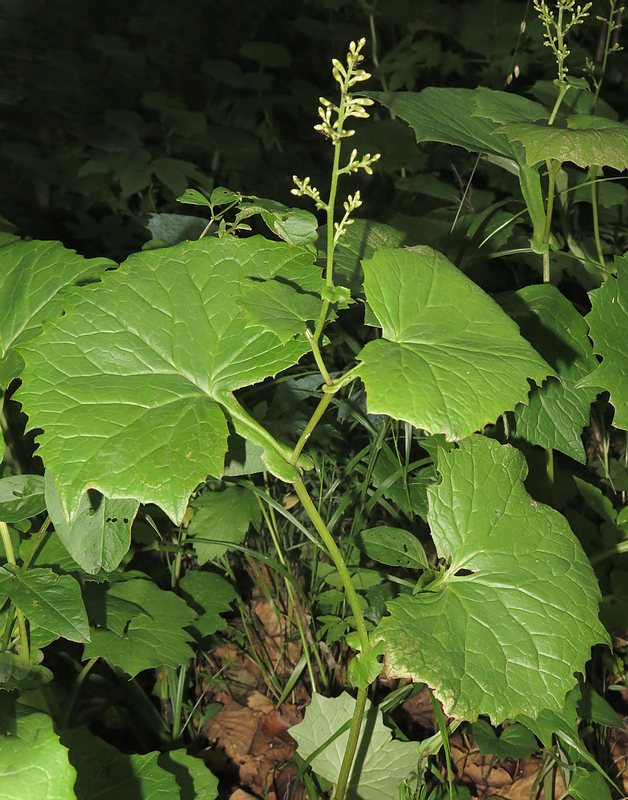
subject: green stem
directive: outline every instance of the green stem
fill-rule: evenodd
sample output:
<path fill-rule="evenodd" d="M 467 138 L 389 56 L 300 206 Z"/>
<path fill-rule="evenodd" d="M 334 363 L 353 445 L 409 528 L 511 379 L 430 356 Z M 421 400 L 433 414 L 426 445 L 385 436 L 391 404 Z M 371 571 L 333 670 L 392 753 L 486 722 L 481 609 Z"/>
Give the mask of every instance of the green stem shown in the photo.
<path fill-rule="evenodd" d="M 29 650 L 29 645 L 25 617 L 19 608 L 15 607 L 15 611 L 17 618 L 20 642 L 20 646 L 19 650 L 21 659 L 24 664 L 29 664 L 30 659 Z M 9 530 L 6 522 L 0 520 L 0 538 L 3 544 L 7 561 L 14 566 L 17 566 Z M 6 648 L 12 626 L 12 617 L 10 613 L 3 636 L 3 645 L 6 639 Z M 9 618 L 11 618 L 11 622 L 9 627 Z"/>
<path fill-rule="evenodd" d="M 336 790 L 334 794 L 334 800 L 344 800 L 347 786 L 357 747 L 363 719 L 367 697 L 367 693 L 366 689 L 359 689 L 346 748 L 338 779 Z"/>
<path fill-rule="evenodd" d="M 320 350 L 319 343 L 323 328 L 326 322 L 328 309 L 330 304 L 329 300 L 324 300 L 322 304 L 321 310 L 314 334 L 312 334 L 306 331 L 306 335 L 309 341 L 317 366 L 325 382 L 328 386 L 333 386 L 334 383 L 324 363 Z"/>
<path fill-rule="evenodd" d="M 608 57 L 610 50 L 610 41 L 614 28 L 615 4 L 615 0 L 610 0 L 609 5 L 610 7 L 608 21 L 606 21 L 606 36 L 604 49 L 604 53 L 601 70 L 601 74 L 599 80 L 595 81 L 596 90 L 594 96 L 594 102 L 591 114 L 593 113 L 597 104 L 602 84 L 603 83 L 606 70 Z"/>
<path fill-rule="evenodd" d="M 597 199 L 597 187 L 596 180 L 598 171 L 598 167 L 594 165 L 589 167 L 588 173 L 591 180 L 591 195 L 592 203 L 593 225 L 594 235 L 598 259 L 601 266 L 604 266 L 605 262 L 601 242 L 599 228 L 599 219 Z"/>
<path fill-rule="evenodd" d="M 21 566 L 22 571 L 26 571 L 36 554 L 38 549 L 46 535 L 51 521 L 49 516 L 47 516 L 40 529 L 32 540 L 30 549 L 24 560 L 22 567 Z"/>
<path fill-rule="evenodd" d="M 351 580 L 350 574 L 343 557 L 333 537 L 326 526 L 314 504 L 309 496 L 301 478 L 293 482 L 295 491 L 326 547 L 333 562 L 340 576 L 354 617 L 362 652 L 367 653 L 371 651 L 370 643 L 364 619 L 357 594 Z"/>
<path fill-rule="evenodd" d="M 550 263 L 549 244 L 551 232 L 551 227 L 555 190 L 555 185 L 556 177 L 561 166 L 561 162 L 555 159 L 551 159 L 546 162 L 548 170 L 548 188 L 545 227 L 543 237 L 543 283 L 550 283 Z"/>
<path fill-rule="evenodd" d="M 26 625 L 26 620 L 22 611 L 16 606 L 16 614 L 18 623 L 18 627 L 20 639 L 20 656 L 23 663 L 28 665 L 30 662 L 29 643 Z"/>
<path fill-rule="evenodd" d="M 554 796 L 554 783 L 553 779 L 554 775 L 554 771 L 553 767 L 549 768 L 545 774 L 543 781 L 543 792 L 545 800 L 553 800 Z"/>
<path fill-rule="evenodd" d="M 62 720 L 61 725 L 62 728 L 68 728 L 76 701 L 82 685 L 87 675 L 94 665 L 98 660 L 98 657 L 92 657 L 85 665 L 79 674 L 72 689 L 67 708 Z"/>
<path fill-rule="evenodd" d="M 555 470 L 553 450 L 554 449 L 550 448 L 546 450 L 546 471 L 550 497 L 550 503 L 553 507 L 555 504 Z"/>
<path fill-rule="evenodd" d="M 343 556 L 309 496 L 300 477 L 293 485 L 300 500 L 327 548 L 330 555 L 341 577 L 349 604 L 353 613 L 363 654 L 371 651 L 370 643 L 359 601 Z M 366 689 L 359 689 L 351 725 L 350 733 L 341 768 L 334 800 L 345 800 L 346 788 L 356 751 L 367 698 Z"/>
<path fill-rule="evenodd" d="M 556 116 L 560 106 L 566 94 L 569 89 L 569 84 L 565 83 L 561 83 L 558 96 L 556 100 L 549 119 L 548 121 L 548 125 L 553 125 Z"/>
<path fill-rule="evenodd" d="M 172 737 L 173 741 L 178 739 L 181 732 L 182 710 L 183 694 L 186 675 L 186 667 L 179 667 L 175 674 L 177 675 L 176 685 L 170 685 L 171 702 L 173 715 L 172 732 Z M 170 682 L 170 670 L 169 673 L 169 684 Z"/>
<path fill-rule="evenodd" d="M 0 520 L 0 536 L 8 563 L 16 566 L 16 561 L 8 527 L 6 522 Z"/>
<path fill-rule="evenodd" d="M 0 652 L 5 652 L 8 650 L 15 617 L 15 606 L 14 602 L 11 602 L 7 614 L 4 628 L 1 641 L 0 642 Z"/>
<path fill-rule="evenodd" d="M 307 424 L 297 443 L 289 460 L 289 463 L 296 464 L 309 437 L 320 420 L 332 399 L 334 395 L 329 392 L 325 392 L 318 405 Z"/>

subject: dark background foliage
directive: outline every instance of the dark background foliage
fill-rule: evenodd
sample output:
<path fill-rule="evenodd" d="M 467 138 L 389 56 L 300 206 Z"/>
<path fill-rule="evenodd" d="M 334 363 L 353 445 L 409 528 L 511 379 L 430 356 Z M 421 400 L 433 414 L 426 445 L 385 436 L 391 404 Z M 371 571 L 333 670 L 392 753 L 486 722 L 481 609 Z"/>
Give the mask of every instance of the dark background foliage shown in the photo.
<path fill-rule="evenodd" d="M 25 0 L 0 3 L 1 80 L 0 211 L 26 237 L 56 238 L 86 254 L 122 258 L 150 237 L 146 227 L 151 213 L 185 211 L 174 200 L 189 186 L 208 192 L 217 185 L 290 203 L 291 174 L 311 175 L 314 184 L 326 182 L 328 149 L 313 129 L 319 95 L 335 96 L 328 64 L 333 57 L 342 58 L 349 41 L 366 35 L 368 67 L 375 75 L 370 87 L 417 91 L 428 85 L 502 88 L 516 65 L 521 75 L 511 86 L 523 92 L 538 78 L 552 76 L 551 53 L 543 47 L 540 26 L 529 3 L 493 0 L 417 3 L 410 0 L 268 0 L 264 2 L 187 0 L 87 3 L 76 0 Z M 388 221 L 396 213 L 417 213 L 451 201 L 452 187 L 469 175 L 471 160 L 442 146 L 417 148 L 409 128 L 380 109 L 354 139 L 361 150 L 385 150 L 374 180 L 361 182 L 367 198 L 362 215 Z M 578 75 L 586 54 L 597 49 L 598 27 L 585 25 L 572 43 L 571 70 Z M 613 56 L 606 91 L 624 103 L 624 53 Z M 430 174 L 431 195 L 418 195 L 413 177 Z M 450 182 L 449 190 L 434 182 L 440 177 Z"/>

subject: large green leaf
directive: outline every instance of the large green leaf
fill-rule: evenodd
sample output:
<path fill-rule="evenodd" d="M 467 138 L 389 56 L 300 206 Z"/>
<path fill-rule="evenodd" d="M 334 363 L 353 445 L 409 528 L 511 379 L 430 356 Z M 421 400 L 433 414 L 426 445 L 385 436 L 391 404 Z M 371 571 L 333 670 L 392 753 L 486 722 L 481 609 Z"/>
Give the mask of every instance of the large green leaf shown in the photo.
<path fill-rule="evenodd" d="M 210 238 L 131 256 L 118 270 L 107 273 L 101 282 L 72 292 L 63 319 L 48 323 L 42 336 L 21 348 L 26 362 L 19 398 L 29 416 L 29 428 L 43 428 L 40 454 L 55 476 L 64 512 L 71 522 L 76 518 L 83 493 L 91 487 L 114 499 L 131 498 L 160 505 L 178 524 L 182 519 L 191 490 L 209 474 L 222 475 L 228 430 L 222 403 L 236 407 L 229 392 L 259 381 L 295 363 L 309 347 L 304 335 L 283 344 L 275 335 L 250 322 L 238 303 L 246 277 L 270 278 L 290 262 L 312 263 L 312 256 L 307 250 L 254 237 L 243 241 L 228 237 L 221 239 Z M 251 418 L 246 422 L 246 435 L 263 439 L 265 434 Z"/>
<path fill-rule="evenodd" d="M 42 568 L 33 568 L 23 571 L 7 564 L 0 568 L 0 593 L 7 590 L 9 596 L 26 617 L 37 625 L 69 640 L 79 642 L 89 642 L 89 627 L 79 585 L 75 578 L 69 575 L 58 575 L 50 569 Z"/>
<path fill-rule="evenodd" d="M 43 320 L 51 316 L 58 316 L 62 309 L 61 289 L 81 281 L 94 280 L 115 263 L 103 258 L 88 260 L 67 249 L 58 241 L 20 241 L 3 248 L 0 258 L 0 386 L 6 387 L 11 379 L 19 375 L 22 365 L 21 359 L 12 348 L 31 339 L 40 331 Z"/>
<path fill-rule="evenodd" d="M 68 751 L 60 742 L 54 731 L 52 720 L 47 714 L 33 713 L 17 717 L 13 724 L 14 729 L 8 736 L 6 717 L 0 721 L 0 796 L 5 800 L 76 800 L 73 788 L 77 773 L 68 761 Z"/>
<path fill-rule="evenodd" d="M 594 345 L 594 351 L 603 358 L 603 362 L 592 372 L 579 382 L 579 386 L 609 391 L 611 402 L 615 408 L 615 415 L 613 423 L 616 427 L 628 430 L 628 344 L 626 334 L 628 327 L 628 256 L 614 258 L 618 277 L 610 276 L 600 288 L 589 293 L 592 305 L 592 309 L 586 317 Z"/>
<path fill-rule="evenodd" d="M 367 709 L 360 736 L 356 760 L 352 769 L 347 792 L 347 800 L 398 800 L 398 784 L 417 768 L 418 760 L 417 743 L 393 740 L 390 729 L 383 724 L 381 712 L 367 703 Z M 290 735 L 298 742 L 298 753 L 304 760 L 324 744 L 332 734 L 351 719 L 356 701 L 346 692 L 336 698 L 326 698 L 318 694 L 314 694 L 305 714 L 304 721 L 290 729 Z M 311 761 L 312 767 L 320 775 L 332 783 L 337 780 L 349 735 L 347 729 Z"/>
<path fill-rule="evenodd" d="M 522 334 L 556 371 L 558 378 L 550 377 L 542 386 L 533 388 L 530 393 L 528 405 L 519 404 L 515 410 L 516 436 L 547 449 L 554 448 L 583 463 L 586 459 L 582 439 L 583 427 L 588 425 L 590 404 L 597 394 L 589 388 L 576 388 L 578 381 L 593 370 L 597 364 L 588 335 L 587 323 L 570 302 L 551 284 L 526 287 L 504 299 L 500 305 L 519 323 Z"/>
<path fill-rule="evenodd" d="M 608 166 L 621 171 L 628 168 L 628 126 L 606 118 L 587 115 L 575 115 L 567 118 L 567 129 L 556 125 L 548 126 L 542 121 L 538 123 L 528 122 L 520 122 L 510 123 L 498 128 L 498 135 L 505 135 L 512 143 L 521 142 L 525 150 L 527 164 L 532 165 L 551 159 L 556 159 L 562 162 L 568 161 L 584 168 L 593 165 Z"/>
<path fill-rule="evenodd" d="M 473 92 L 473 116 L 483 117 L 500 124 L 515 122 L 533 122 L 549 118 L 549 111 L 542 105 L 525 97 L 506 92 L 492 90 L 485 87 L 478 87 Z"/>
<path fill-rule="evenodd" d="M 366 386 L 369 413 L 385 413 L 433 433 L 444 433 L 451 440 L 471 434 L 520 402 L 527 402 L 530 378 L 539 383 L 553 371 L 520 335 L 517 327 L 492 299 L 441 254 L 428 247 L 380 250 L 364 263 L 366 300 L 381 323 L 383 338 L 368 343 L 361 352 L 359 372 Z"/>
<path fill-rule="evenodd" d="M 159 764 L 160 753 L 154 752 L 140 755 L 123 753 L 93 734 L 86 727 L 62 731 L 61 740 L 68 747 L 70 760 L 76 769 L 77 775 L 75 790 L 77 800 L 167 800 L 178 800 L 180 795 L 176 779 L 172 770 L 163 769 Z"/>
<path fill-rule="evenodd" d="M 502 156 L 518 160 L 520 155 L 519 148 L 509 142 L 506 136 L 495 132 L 500 125 L 487 117 L 476 116 L 478 95 L 477 90 L 454 88 L 444 88 L 428 87 L 419 93 L 411 92 L 388 93 L 384 92 L 365 92 L 366 95 L 375 99 L 396 115 L 407 121 L 415 131 L 417 142 L 428 141 L 436 141 L 460 146 L 470 151 Z"/>
<path fill-rule="evenodd" d="M 135 579 L 112 585 L 109 595 L 127 601 L 143 609 L 145 614 L 136 614 L 135 610 L 129 610 L 129 622 L 122 633 L 106 628 L 92 629 L 91 642 L 84 650 L 84 658 L 101 657 L 120 667 L 132 677 L 141 671 L 163 665 L 177 667 L 184 664 L 194 655 L 188 644 L 192 637 L 184 628 L 189 625 L 195 614 L 180 597 L 171 592 L 164 591 L 148 580 Z"/>
<path fill-rule="evenodd" d="M 515 449 L 475 435 L 460 443 L 458 450 L 440 454 L 438 464 L 443 483 L 428 489 L 430 508 L 428 517 L 437 553 L 448 564 L 436 581 L 414 596 L 392 601 L 388 606 L 392 615 L 382 620 L 375 633 L 375 641 L 385 641 L 389 674 L 426 682 L 441 701 L 448 716 L 473 721 L 480 714 L 488 714 L 494 724 L 522 713 L 534 718 L 544 708 L 562 711 L 566 693 L 575 685 L 575 672 L 583 672 L 593 644 L 609 640 L 597 616 L 600 593 L 592 568 L 568 524 L 558 512 L 531 499 L 522 483 L 527 470 L 523 456 Z"/>

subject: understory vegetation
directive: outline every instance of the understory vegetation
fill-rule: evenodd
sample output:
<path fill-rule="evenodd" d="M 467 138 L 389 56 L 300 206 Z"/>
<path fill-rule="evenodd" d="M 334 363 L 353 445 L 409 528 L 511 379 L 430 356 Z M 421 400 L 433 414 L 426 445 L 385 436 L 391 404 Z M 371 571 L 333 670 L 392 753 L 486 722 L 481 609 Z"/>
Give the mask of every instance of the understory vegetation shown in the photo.
<path fill-rule="evenodd" d="M 465 798 L 615 800 L 628 796 L 628 235 L 628 61 L 622 47 L 623 9 L 616 0 L 527 2 L 372 0 L 215 2 L 0 2 L 3 59 L 0 157 L 0 379 L 4 449 L 0 482 L 0 794 L 11 800 L 219 800 L 449 800 Z"/>

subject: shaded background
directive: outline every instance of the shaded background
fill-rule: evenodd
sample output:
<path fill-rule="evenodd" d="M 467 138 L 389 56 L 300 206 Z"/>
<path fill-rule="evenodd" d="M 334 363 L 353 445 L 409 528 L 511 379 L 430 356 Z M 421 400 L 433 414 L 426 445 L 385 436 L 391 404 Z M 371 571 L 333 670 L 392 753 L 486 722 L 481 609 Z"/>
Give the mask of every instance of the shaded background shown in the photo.
<path fill-rule="evenodd" d="M 527 2 L 406 0 L 241 0 L 146 0 L 88 3 L 81 0 L 6 0 L 0 3 L 0 212 L 23 236 L 58 239 L 82 253 L 122 259 L 150 237 L 146 225 L 152 212 L 200 214 L 200 209 L 175 202 L 188 186 L 209 193 L 216 186 L 312 208 L 305 200 L 291 198 L 292 174 L 308 175 L 322 191 L 327 182 L 331 149 L 314 130 L 319 95 L 337 98 L 330 72 L 331 58 L 344 58 L 349 41 L 367 36 L 366 66 L 374 75 L 367 88 L 417 91 L 428 85 L 502 88 L 516 65 L 520 74 L 511 87 L 524 93 L 537 79 L 555 77 L 550 49 L 543 47 L 541 26 Z M 454 203 L 471 171 L 475 157 L 442 145 L 417 145 L 408 126 L 379 107 L 366 124 L 359 121 L 355 144 L 361 152 L 384 152 L 373 179 L 361 175 L 343 190 L 360 187 L 366 199 L 359 215 L 388 222 L 399 214 L 418 214 Z M 603 24 L 590 17 L 571 41 L 570 72 L 581 76 L 586 54 L 596 53 Z M 626 118 L 626 55 L 622 52 L 612 55 L 603 94 Z M 502 175 L 500 186 L 478 174 L 475 211 L 482 207 L 481 189 L 510 190 Z M 607 13 L 606 3 L 597 2 L 597 13 Z M 525 32 L 519 26 L 528 13 Z"/>

